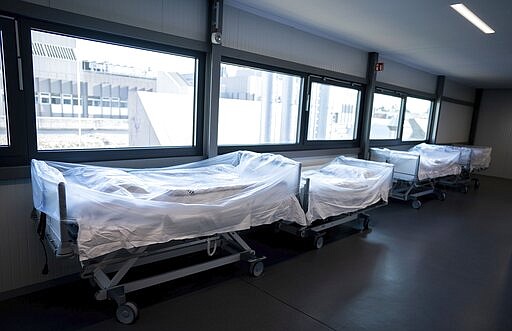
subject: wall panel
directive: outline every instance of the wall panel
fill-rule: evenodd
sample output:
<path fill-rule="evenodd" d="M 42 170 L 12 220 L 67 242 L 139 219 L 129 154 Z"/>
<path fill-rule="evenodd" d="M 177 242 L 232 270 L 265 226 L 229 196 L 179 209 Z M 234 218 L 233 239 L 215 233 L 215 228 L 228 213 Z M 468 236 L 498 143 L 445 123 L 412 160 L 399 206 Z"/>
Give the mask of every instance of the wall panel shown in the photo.
<path fill-rule="evenodd" d="M 58 9 L 74 13 L 132 26 L 165 33 L 196 40 L 205 41 L 207 36 L 208 1 L 200 0 L 111 0 L 107 1 L 101 0 L 51 0 L 47 1 L 37 0 L 25 0 L 23 1 L 47 6 L 51 8 Z"/>
<path fill-rule="evenodd" d="M 448 79 L 446 78 L 444 88 L 444 96 L 455 99 L 470 102 L 474 102 L 475 94 L 475 89 L 471 87 L 467 86 L 461 84 Z"/>
<path fill-rule="evenodd" d="M 468 142 L 473 111 L 473 107 L 449 102 L 442 102 L 439 120 L 436 142 L 441 144 L 450 143 L 463 143 Z"/>
<path fill-rule="evenodd" d="M 512 90 L 484 90 L 482 97 L 477 125 L 475 140 L 475 145 L 490 146 L 493 148 L 492 153 L 492 159 L 490 167 L 484 174 L 500 177 L 508 178 L 512 179 Z"/>
<path fill-rule="evenodd" d="M 384 58 L 379 60 L 384 62 L 384 70 L 377 73 L 377 82 L 385 83 L 433 94 L 435 93 L 437 80 L 437 76 L 423 71 L 418 70 L 396 62 Z"/>
<path fill-rule="evenodd" d="M 230 6 L 224 6 L 223 45 L 232 48 L 285 60 L 364 78 L 366 73 L 367 52 L 337 43 L 261 17 Z"/>

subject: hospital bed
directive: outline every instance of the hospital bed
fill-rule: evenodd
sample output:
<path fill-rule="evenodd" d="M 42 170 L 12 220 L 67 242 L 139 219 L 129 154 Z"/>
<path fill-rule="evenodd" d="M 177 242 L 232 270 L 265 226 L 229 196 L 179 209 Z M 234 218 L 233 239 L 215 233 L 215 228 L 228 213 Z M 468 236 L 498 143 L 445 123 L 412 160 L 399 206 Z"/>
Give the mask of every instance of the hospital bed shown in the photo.
<path fill-rule="evenodd" d="M 444 192 L 435 187 L 435 180 L 443 177 L 460 174 L 461 168 L 459 164 L 460 152 L 456 151 L 436 150 L 397 151 L 384 148 L 370 148 L 370 155 L 371 160 L 390 163 L 394 165 L 394 176 L 393 187 L 391 193 L 391 197 L 399 200 L 410 201 L 413 208 L 418 209 L 422 206 L 419 198 L 428 195 L 435 195 L 439 200 L 443 200 L 447 197 Z"/>
<path fill-rule="evenodd" d="M 465 172 L 466 176 L 470 178 L 473 183 L 475 188 L 479 188 L 480 184 L 479 179 L 473 176 L 478 172 L 483 171 L 489 168 L 491 160 L 492 147 L 486 146 L 458 145 L 454 145 L 454 147 L 469 148 L 471 151 L 471 157 L 469 167 L 469 171 Z"/>
<path fill-rule="evenodd" d="M 81 276 L 88 279 L 99 288 L 95 296 L 97 300 L 113 299 L 117 304 L 116 318 L 124 324 L 132 323 L 139 314 L 135 304 L 126 300 L 126 293 L 238 261 L 247 262 L 251 275 L 258 276 L 263 272 L 263 261 L 236 232 L 251 227 L 287 219 L 305 225 L 306 221 L 298 199 L 301 165 L 296 162 L 277 155 L 240 151 L 185 165 L 155 169 L 125 169 L 32 160 L 31 167 L 34 210 L 33 216 L 38 220 L 38 232 L 57 256 L 77 256 L 81 264 Z M 205 256 L 198 263 L 136 280 L 123 281 L 130 270 L 134 267 L 191 254 Z M 168 266 L 172 267 L 174 260 L 169 260 Z"/>
<path fill-rule="evenodd" d="M 479 180 L 473 177 L 473 174 L 478 171 L 488 168 L 490 161 L 491 147 L 479 147 L 464 145 L 435 145 L 422 143 L 412 148 L 411 151 L 424 151 L 435 150 L 453 152 L 459 152 L 460 154 L 458 163 L 462 169 L 460 173 L 439 178 L 436 182 L 436 184 L 446 187 L 458 189 L 465 193 L 469 192 L 469 185 L 473 182 L 475 188 L 479 188 Z"/>
<path fill-rule="evenodd" d="M 368 230 L 369 218 L 367 211 L 386 205 L 391 187 L 393 175 L 393 165 L 357 159 L 349 157 L 339 156 L 327 164 L 317 169 L 303 171 L 301 189 L 301 203 L 306 214 L 306 225 L 283 221 L 278 223 L 279 230 L 294 234 L 302 238 L 311 238 L 313 246 L 318 249 L 323 247 L 325 231 L 330 228 L 358 219 L 362 221 L 364 230 Z"/>

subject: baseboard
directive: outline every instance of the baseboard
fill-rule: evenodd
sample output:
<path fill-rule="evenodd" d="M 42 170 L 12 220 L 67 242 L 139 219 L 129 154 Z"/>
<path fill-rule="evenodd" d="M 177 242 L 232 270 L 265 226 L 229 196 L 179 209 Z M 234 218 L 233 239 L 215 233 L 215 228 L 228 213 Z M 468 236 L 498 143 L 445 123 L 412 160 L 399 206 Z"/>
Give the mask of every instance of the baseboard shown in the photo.
<path fill-rule="evenodd" d="M 29 294 L 35 292 L 53 287 L 70 283 L 81 279 L 79 273 L 76 273 L 46 281 L 15 289 L 3 292 L 0 293 L 0 301 L 3 301 L 17 297 Z"/>

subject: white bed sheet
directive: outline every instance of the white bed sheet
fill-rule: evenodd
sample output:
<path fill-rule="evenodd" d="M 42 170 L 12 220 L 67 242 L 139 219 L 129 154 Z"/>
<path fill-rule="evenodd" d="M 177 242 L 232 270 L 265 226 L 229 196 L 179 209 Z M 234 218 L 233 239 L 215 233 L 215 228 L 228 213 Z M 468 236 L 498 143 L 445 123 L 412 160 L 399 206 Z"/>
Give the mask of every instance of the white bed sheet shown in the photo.
<path fill-rule="evenodd" d="M 363 209 L 382 200 L 387 202 L 392 183 L 393 169 L 393 165 L 385 163 L 361 160 L 348 157 L 339 156 L 329 163 L 317 170 L 312 170 L 304 171 L 302 175 L 303 180 L 309 177 L 310 181 L 308 207 L 306 215 L 308 225 L 318 219 L 323 219 Z"/>
<path fill-rule="evenodd" d="M 68 219 L 76 220 L 79 226 L 78 243 L 80 260 L 87 260 L 123 248 L 127 249 L 175 240 L 184 239 L 240 230 L 284 219 L 306 225 L 305 216 L 296 197 L 298 186 L 300 164 L 278 155 L 244 152 L 231 153 L 198 162 L 172 167 L 156 169 L 131 169 L 111 168 L 32 160 L 32 177 L 34 206 L 39 210 L 58 220 L 59 214 L 56 192 L 51 192 L 59 182 L 65 182 Z"/>

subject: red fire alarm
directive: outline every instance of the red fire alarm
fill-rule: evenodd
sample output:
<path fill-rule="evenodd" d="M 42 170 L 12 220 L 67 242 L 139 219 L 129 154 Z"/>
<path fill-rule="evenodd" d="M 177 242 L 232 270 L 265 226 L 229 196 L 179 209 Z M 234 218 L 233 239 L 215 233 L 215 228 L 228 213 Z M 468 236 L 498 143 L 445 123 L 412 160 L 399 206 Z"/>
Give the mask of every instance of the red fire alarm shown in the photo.
<path fill-rule="evenodd" d="M 377 63 L 376 64 L 375 71 L 380 72 L 378 71 L 383 71 L 384 69 L 384 64 L 383 62 L 379 62 Z"/>

